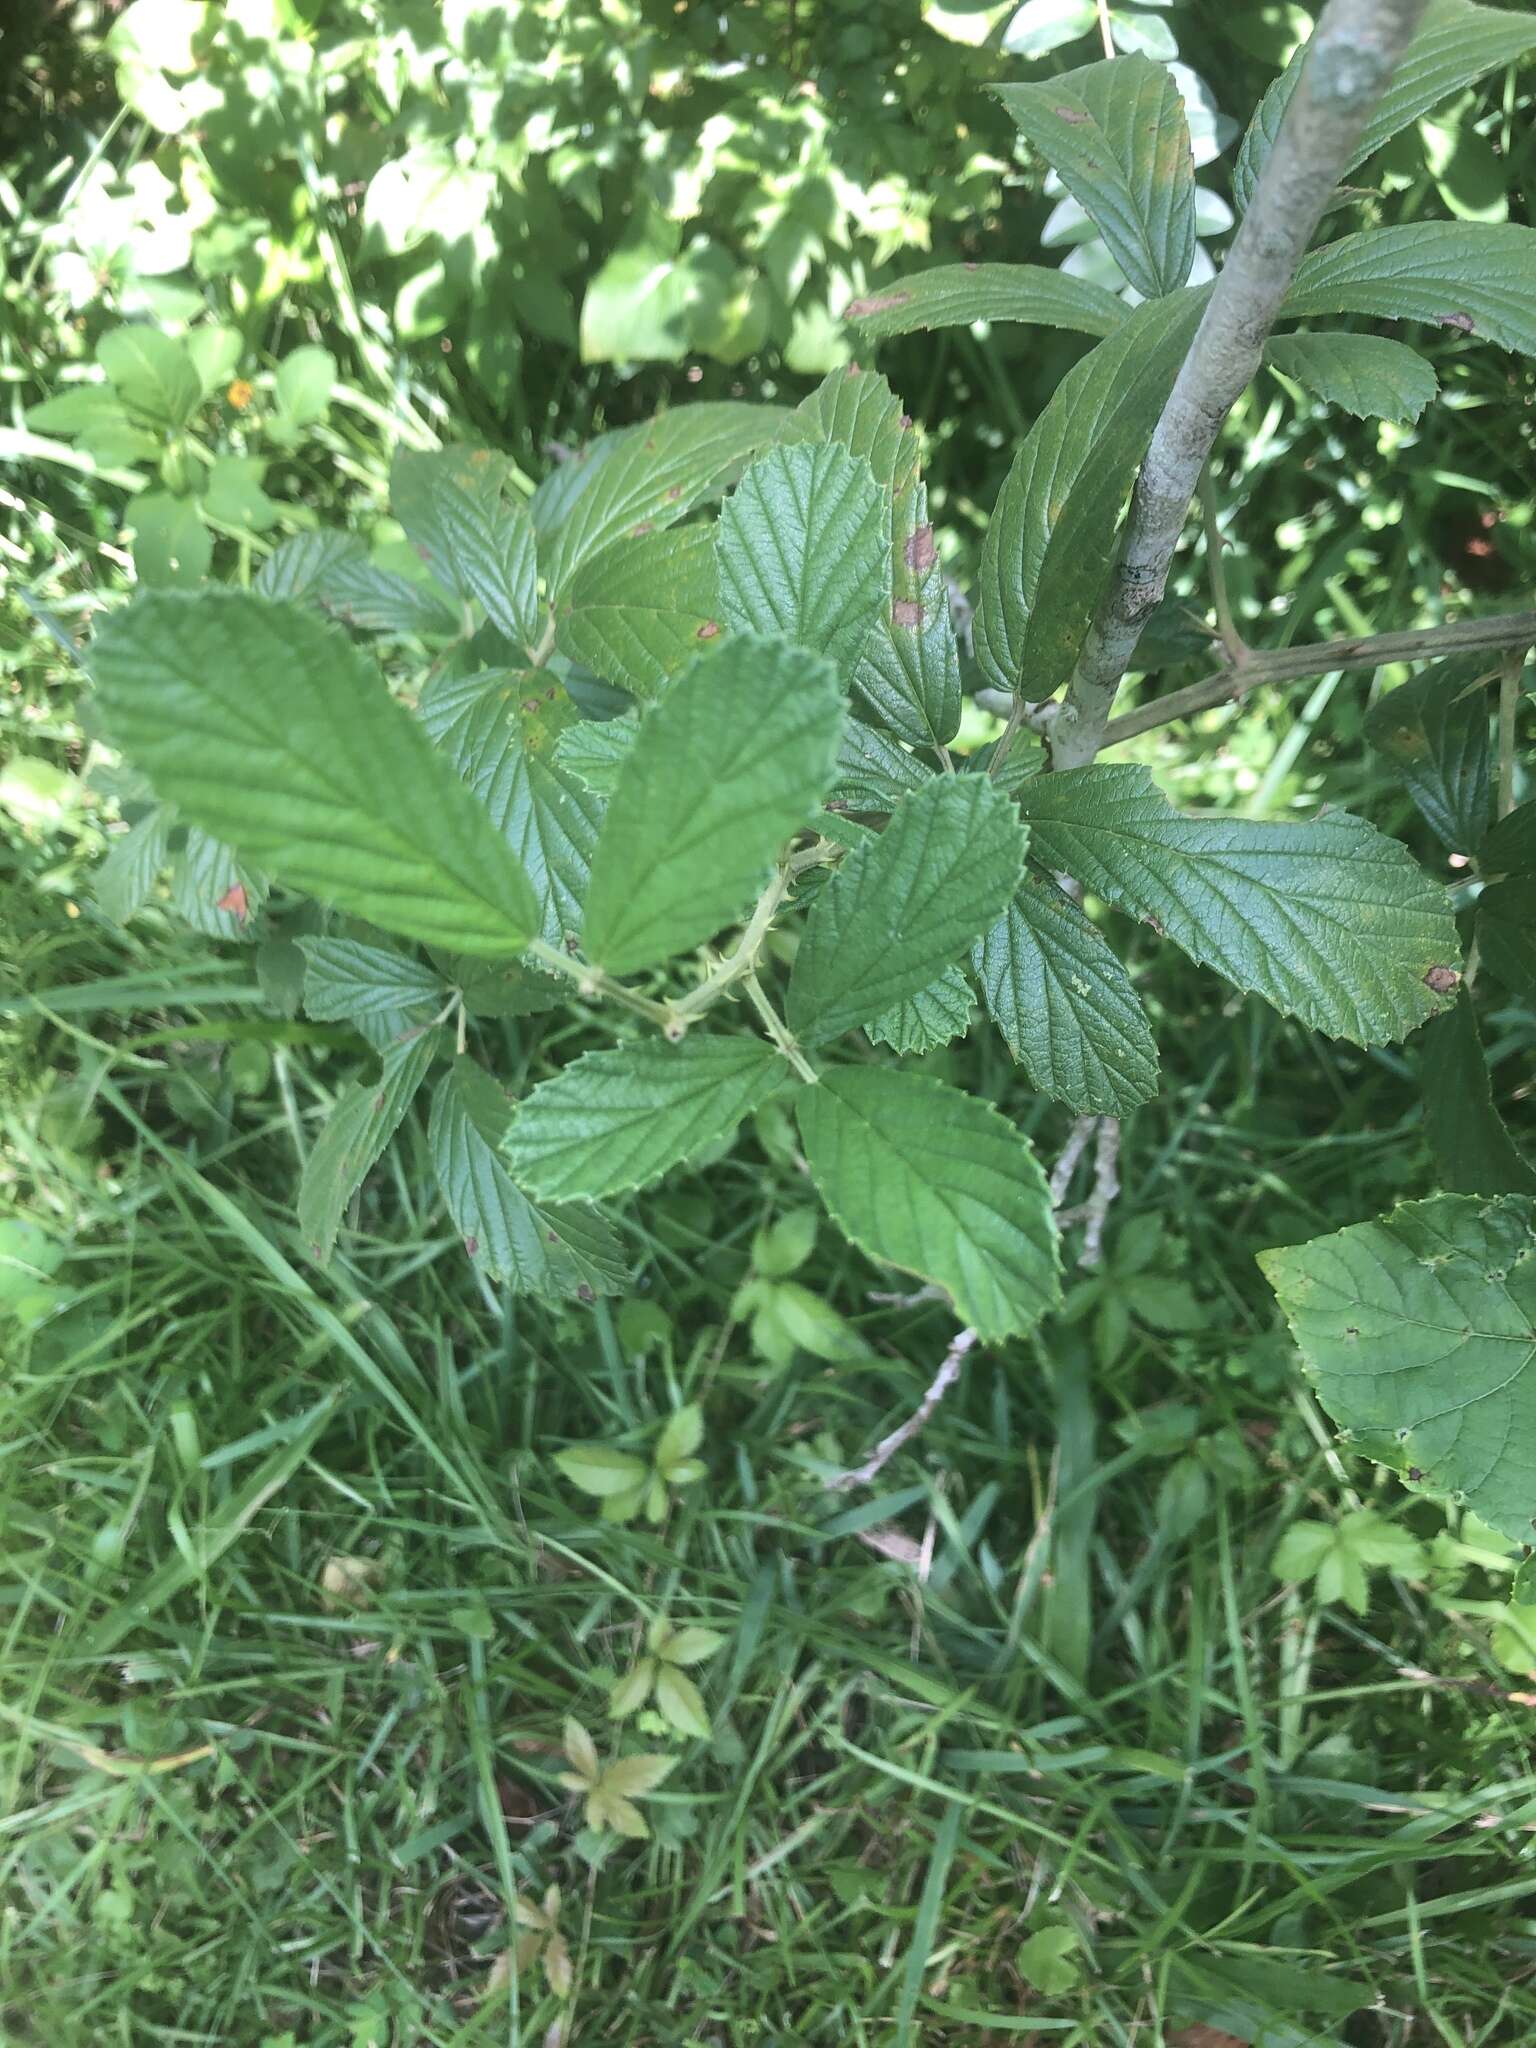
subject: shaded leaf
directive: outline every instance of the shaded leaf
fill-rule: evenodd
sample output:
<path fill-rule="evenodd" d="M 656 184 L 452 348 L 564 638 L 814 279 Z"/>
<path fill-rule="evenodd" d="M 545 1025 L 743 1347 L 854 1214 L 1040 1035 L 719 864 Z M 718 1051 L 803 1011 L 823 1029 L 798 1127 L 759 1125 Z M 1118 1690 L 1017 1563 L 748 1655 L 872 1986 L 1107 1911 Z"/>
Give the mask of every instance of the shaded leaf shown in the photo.
<path fill-rule="evenodd" d="M 352 1084 L 343 1092 L 305 1163 L 299 1188 L 298 1213 L 299 1228 L 317 1260 L 324 1264 L 331 1255 L 342 1218 L 350 1200 L 397 1130 L 438 1049 L 438 1033 L 422 1030 L 385 1051 L 378 1081 Z"/>
<path fill-rule="evenodd" d="M 1384 337 L 1324 332 L 1271 337 L 1264 352 L 1271 368 L 1294 380 L 1327 404 L 1338 405 L 1356 417 L 1381 417 L 1406 426 L 1417 420 L 1439 389 L 1433 369 L 1414 350 Z"/>
<path fill-rule="evenodd" d="M 106 856 L 92 882 L 96 902 L 105 915 L 116 923 L 125 924 L 151 899 L 157 879 L 167 863 L 173 815 L 167 806 L 157 805 L 140 818 L 127 832 L 112 839 Z"/>
<path fill-rule="evenodd" d="M 886 1044 L 899 1055 L 921 1054 L 948 1043 L 967 1030 L 972 1006 L 971 986 L 959 965 L 951 965 L 926 986 L 865 1024 L 866 1035 L 874 1042 Z"/>
<path fill-rule="evenodd" d="M 1426 821 L 1450 851 L 1477 854 L 1491 823 L 1493 806 L 1490 713 L 1487 691 L 1475 685 L 1488 674 L 1488 657 L 1472 656 L 1435 663 L 1379 700 L 1366 715 L 1365 730 L 1370 744 L 1395 766 Z"/>
<path fill-rule="evenodd" d="M 510 495 L 510 462 L 489 450 L 457 446 L 428 452 L 402 448 L 395 456 L 390 475 L 392 510 L 441 584 L 462 598 L 479 601 L 492 623 L 515 645 L 529 648 L 538 640 L 543 620 L 538 600 L 534 529 L 526 507 Z"/>
<path fill-rule="evenodd" d="M 1419 1072 L 1424 1101 L 1425 1133 L 1437 1160 L 1439 1185 L 1447 1191 L 1471 1194 L 1536 1194 L 1536 1173 L 1517 1150 L 1494 1103 L 1491 1082 L 1475 1012 L 1469 995 L 1463 989 L 1454 1010 L 1431 1021 L 1419 1041 Z"/>
<path fill-rule="evenodd" d="M 418 1005 L 442 1002 L 447 988 L 434 969 L 397 952 L 355 941 L 335 938 L 302 938 L 297 941 L 306 961 L 304 1005 L 307 1015 L 321 1021 L 352 1021 L 371 1016 L 392 1015 Z"/>

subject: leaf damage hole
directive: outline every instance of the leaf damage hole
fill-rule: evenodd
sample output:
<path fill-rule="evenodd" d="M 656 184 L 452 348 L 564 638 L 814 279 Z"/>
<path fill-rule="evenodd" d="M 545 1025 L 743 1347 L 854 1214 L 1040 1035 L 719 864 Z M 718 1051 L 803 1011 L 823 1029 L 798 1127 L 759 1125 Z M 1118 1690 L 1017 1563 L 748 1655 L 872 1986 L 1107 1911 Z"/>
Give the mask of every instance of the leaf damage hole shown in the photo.
<path fill-rule="evenodd" d="M 1445 994 L 1455 989 L 1459 984 L 1461 978 L 1458 970 L 1446 965 L 1438 964 L 1430 967 L 1423 977 L 1424 984 L 1436 994 Z"/>

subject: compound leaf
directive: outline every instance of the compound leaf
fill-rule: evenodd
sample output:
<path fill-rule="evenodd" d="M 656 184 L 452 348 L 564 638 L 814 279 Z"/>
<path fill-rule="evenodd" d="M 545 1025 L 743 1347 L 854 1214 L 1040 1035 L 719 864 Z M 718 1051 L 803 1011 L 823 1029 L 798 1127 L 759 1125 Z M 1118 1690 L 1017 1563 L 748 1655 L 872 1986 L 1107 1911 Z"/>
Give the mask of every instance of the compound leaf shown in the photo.
<path fill-rule="evenodd" d="M 1446 892 L 1421 871 L 1406 849 L 1346 812 L 1298 824 L 1181 814 L 1169 805 L 1144 767 L 1097 766 L 1034 778 L 1017 792 L 1037 857 L 1053 871 L 1067 871 L 1095 892 L 1147 919 L 1192 956 L 1315 1029 L 1369 1045 L 1400 1038 L 1444 1008 L 1457 984 L 1458 939 Z"/>
<path fill-rule="evenodd" d="M 592 865 L 585 920 L 585 948 L 589 958 L 611 972 L 628 972 L 660 961 L 703 942 L 742 911 L 784 841 L 816 811 L 833 775 L 845 711 L 834 668 L 822 657 L 755 634 L 735 640 L 728 660 L 696 659 L 663 700 L 646 715 L 609 805 Z"/>
<path fill-rule="evenodd" d="M 929 986 L 1003 912 L 1020 879 L 1027 840 L 1010 801 L 984 777 L 938 777 L 897 803 L 883 832 L 862 842 L 847 855 L 811 907 L 791 977 L 787 1000 L 790 1026 L 807 1044 L 820 1044 L 883 1014 Z"/>
<path fill-rule="evenodd" d="M 1413 1483 L 1458 1502 L 1513 1542 L 1529 1542 L 1536 1491 L 1536 1409 L 1527 1375 L 1536 1364 L 1536 1234 L 1530 1197 L 1444 1194 L 1396 1208 L 1391 1215 L 1292 1247 L 1261 1253 L 1258 1262 L 1275 1291 L 1321 1401 L 1352 1448 L 1401 1472 Z"/>
<path fill-rule="evenodd" d="M 541 1198 L 590 1200 L 646 1185 L 673 1167 L 724 1139 L 776 1086 L 786 1073 L 779 1053 L 765 1041 L 746 1037 L 688 1037 L 677 1047 L 653 1040 L 583 1055 L 520 1102 L 508 1130 L 505 1151 L 515 1177 Z"/>
<path fill-rule="evenodd" d="M 537 905 L 526 874 L 496 829 L 408 713 L 391 698 L 377 669 L 338 631 L 298 608 L 234 590 L 196 594 L 150 593 L 106 622 L 95 641 L 90 664 L 109 729 L 161 795 L 264 869 L 373 923 L 452 951 L 513 954 L 538 927 Z"/>
<path fill-rule="evenodd" d="M 963 1319 L 990 1342 L 1026 1331 L 1060 1299 L 1056 1236 L 1046 1180 L 1028 1144 L 992 1105 L 924 1076 L 871 1067 L 834 1069 L 797 1093 L 796 1109 L 811 1176 L 828 1210 L 848 1237 L 869 1254 L 946 1289 Z"/>

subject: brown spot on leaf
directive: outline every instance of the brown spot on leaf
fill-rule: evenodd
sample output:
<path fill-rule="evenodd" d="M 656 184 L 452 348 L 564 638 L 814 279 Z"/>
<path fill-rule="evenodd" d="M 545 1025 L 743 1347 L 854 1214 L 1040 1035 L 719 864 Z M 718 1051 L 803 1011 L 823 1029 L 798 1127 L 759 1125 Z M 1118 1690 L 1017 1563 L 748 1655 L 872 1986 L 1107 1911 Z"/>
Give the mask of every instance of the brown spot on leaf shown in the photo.
<path fill-rule="evenodd" d="M 249 908 L 247 893 L 243 885 L 236 881 L 218 901 L 216 907 L 219 911 L 233 914 L 242 925 L 247 919 Z"/>
<path fill-rule="evenodd" d="M 1474 334 L 1476 330 L 1474 319 L 1464 309 L 1435 316 L 1438 323 L 1443 326 L 1452 327 L 1466 334 Z"/>
<path fill-rule="evenodd" d="M 649 533 L 653 530 L 653 522 L 647 520 L 640 522 L 631 529 L 628 537 L 637 538 Z"/>
<path fill-rule="evenodd" d="M 466 1254 L 473 1259 L 478 1251 L 478 1238 L 470 1234 L 464 1240 Z"/>
<path fill-rule="evenodd" d="M 1089 123 L 1090 117 L 1086 112 L 1064 105 L 1058 105 L 1054 110 L 1058 117 L 1070 125 L 1085 125 Z"/>
<path fill-rule="evenodd" d="M 1437 994 L 1447 994 L 1458 986 L 1461 977 L 1457 970 L 1447 965 L 1433 965 L 1423 976 L 1424 984 Z"/>
<path fill-rule="evenodd" d="M 1423 1469 L 1416 1466 L 1410 1466 L 1407 1471 L 1407 1476 L 1411 1483 L 1421 1483 L 1425 1476 Z"/>
<path fill-rule="evenodd" d="M 718 621 L 711 620 L 705 620 L 697 630 L 695 638 L 702 641 L 707 641 L 719 636 L 722 629 Z"/>
<path fill-rule="evenodd" d="M 908 629 L 920 629 L 924 619 L 924 607 L 920 602 L 909 600 L 897 600 L 892 607 L 892 617 L 895 625 Z"/>
<path fill-rule="evenodd" d="M 893 310 L 910 302 L 912 294 L 904 289 L 852 300 L 845 307 L 845 318 L 858 320 L 871 317 L 887 310 Z"/>
<path fill-rule="evenodd" d="M 536 697 L 523 700 L 521 708 L 527 714 L 532 715 L 538 713 L 540 706 L 539 699 Z"/>
<path fill-rule="evenodd" d="M 923 574 L 934 565 L 937 555 L 932 524 L 925 522 L 917 527 L 907 541 L 904 549 L 907 566 L 919 574 Z"/>
<path fill-rule="evenodd" d="M 910 430 L 913 425 L 913 419 L 911 415 L 903 414 L 900 419 L 899 425 L 902 430 Z"/>
<path fill-rule="evenodd" d="M 861 369 L 857 361 L 851 361 L 847 366 L 845 372 L 845 377 L 850 378 L 855 378 L 861 374 Z"/>
<path fill-rule="evenodd" d="M 965 262 L 962 267 L 965 271 L 973 273 L 979 270 L 980 264 L 976 262 Z"/>
<path fill-rule="evenodd" d="M 674 501 L 681 497 L 683 488 L 680 484 L 670 486 L 665 495 L 668 501 Z"/>
<path fill-rule="evenodd" d="M 579 1299 L 587 1304 L 593 1303 L 596 1298 L 595 1290 L 588 1283 L 583 1283 L 578 1286 L 577 1293 Z"/>

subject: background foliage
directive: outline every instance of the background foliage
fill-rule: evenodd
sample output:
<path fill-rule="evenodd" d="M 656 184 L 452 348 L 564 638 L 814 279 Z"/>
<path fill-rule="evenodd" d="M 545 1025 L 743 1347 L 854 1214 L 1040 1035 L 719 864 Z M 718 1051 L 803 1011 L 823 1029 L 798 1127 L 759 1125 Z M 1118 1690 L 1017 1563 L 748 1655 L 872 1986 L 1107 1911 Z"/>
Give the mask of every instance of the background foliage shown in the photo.
<path fill-rule="evenodd" d="M 852 350 L 844 306 L 931 261 L 1048 260 L 1111 283 L 1110 257 L 986 91 L 1098 56 L 1093 6 L 416 6 L 138 0 L 126 9 L 40 8 L 7 30 L 3 57 L 4 396 L 0 1336 L 7 1358 L 7 1638 L 4 2025 L 17 2038 L 274 2042 L 970 2040 L 1515 2041 L 1530 2033 L 1527 1684 L 1536 1636 L 1504 1543 L 1332 1449 L 1251 1253 L 1367 1218 L 1436 1184 L 1409 1048 L 1357 1052 L 1233 998 L 1121 921 L 1114 934 L 1160 1027 L 1163 1090 L 1131 1119 L 1104 1264 L 1069 1274 L 1063 1314 L 970 1374 L 873 1498 L 821 1486 L 913 1406 L 947 1340 L 941 1308 L 893 1309 L 867 1263 L 809 1220 L 791 1131 L 765 1110 L 743 1158 L 679 1173 L 637 1213 L 628 1294 L 559 1312 L 507 1297 L 465 1260 L 438 1191 L 425 1104 L 344 1220 L 341 1255 L 321 1273 L 291 1207 L 295 1168 L 362 1067 L 349 1033 L 297 1010 L 297 925 L 256 954 L 241 899 L 192 833 L 172 844 L 168 888 L 125 926 L 123 834 L 145 796 L 81 726 L 72 650 L 87 614 L 128 577 L 248 576 L 286 535 L 346 524 L 369 535 L 365 571 L 413 571 L 387 488 L 398 451 L 482 437 L 530 484 L 591 435 L 684 395 L 797 401 Z M 1532 369 L 1443 328 L 1425 342 L 1445 395 L 1416 425 L 1351 420 L 1267 370 L 1236 417 L 1220 479 L 1233 604 L 1254 641 L 1409 624 L 1461 589 L 1517 601 L 1531 585 Z M 1328 800 L 1400 831 L 1448 882 L 1458 873 L 1365 733 L 1377 679 L 1330 679 L 1136 747 L 1177 796 L 1263 817 Z M 946 569 L 967 588 L 1012 446 L 1086 342 L 1003 325 L 879 343 L 877 363 L 929 434 L 926 471 Z M 1177 60 L 1196 128 L 1202 234 L 1220 248 L 1239 127 L 1308 22 L 1300 6 L 1111 8 L 1117 46 Z M 1529 220 L 1530 70 L 1500 72 L 1394 141 L 1366 174 L 1399 219 Z M 908 1062 L 997 1103 L 1052 1155 L 1069 1127 L 982 1038 Z M 487 1026 L 507 1077 L 537 1079 L 590 1046 L 578 1024 L 511 1017 Z M 639 1800 L 651 1839 L 634 1847 L 590 1826 L 614 1757 L 680 1758 Z M 1531 1014 L 1511 1004 L 1492 1020 L 1492 1087 L 1527 1134 Z"/>

